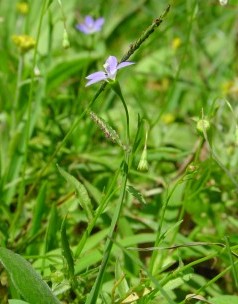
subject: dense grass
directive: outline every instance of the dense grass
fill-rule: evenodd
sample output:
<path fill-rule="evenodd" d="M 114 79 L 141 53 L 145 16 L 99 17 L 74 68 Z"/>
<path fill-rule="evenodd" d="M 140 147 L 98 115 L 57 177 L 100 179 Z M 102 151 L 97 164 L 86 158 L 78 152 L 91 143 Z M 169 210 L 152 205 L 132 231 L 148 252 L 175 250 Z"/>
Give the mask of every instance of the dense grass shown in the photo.
<path fill-rule="evenodd" d="M 238 40 L 237 23 L 238 5 L 236 0 L 230 0 L 226 6 L 221 6 L 218 0 L 188 0 L 76 1 L 47 0 L 26 2 L 28 11 L 15 0 L 2 0 L 0 4 L 0 198 L 0 303 L 28 303 L 35 304 L 60 303 L 200 303 L 227 304 L 238 303 L 237 251 L 238 247 L 237 227 L 238 153 L 238 109 L 237 102 Z M 116 83 L 98 83 L 85 87 L 87 75 L 102 69 L 109 55 L 136 63 L 118 72 Z M 106 18 L 101 31 L 88 36 L 74 28 L 87 15 Z M 24 50 L 16 35 L 28 35 L 36 41 L 28 50 Z"/>

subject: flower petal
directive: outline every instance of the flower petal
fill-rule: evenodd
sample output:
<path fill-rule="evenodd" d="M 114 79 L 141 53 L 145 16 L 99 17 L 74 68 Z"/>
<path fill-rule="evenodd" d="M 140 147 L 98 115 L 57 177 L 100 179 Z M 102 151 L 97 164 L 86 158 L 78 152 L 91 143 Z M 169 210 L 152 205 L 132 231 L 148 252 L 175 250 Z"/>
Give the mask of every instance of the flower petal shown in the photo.
<path fill-rule="evenodd" d="M 76 27 L 77 29 L 85 34 L 89 34 L 90 30 L 89 32 L 88 27 L 83 24 L 80 24 L 76 25 Z"/>
<path fill-rule="evenodd" d="M 104 21 L 104 18 L 99 18 L 95 21 L 94 26 L 95 31 L 100 31 L 101 28 L 104 23 L 105 19 Z"/>
<path fill-rule="evenodd" d="M 104 65 L 104 67 L 106 71 L 109 75 L 114 75 L 116 73 L 117 69 L 117 64 L 118 62 L 116 57 L 114 56 L 109 56 Z"/>
<path fill-rule="evenodd" d="M 101 71 L 93 73 L 86 77 L 87 80 L 89 80 L 86 85 L 87 86 L 91 85 L 92 84 L 96 83 L 100 81 L 105 80 L 108 78 L 106 74 L 104 73 L 106 72 Z"/>
<path fill-rule="evenodd" d="M 88 27 L 93 27 L 94 25 L 94 19 L 90 16 L 86 16 L 84 20 L 85 25 Z"/>
<path fill-rule="evenodd" d="M 106 77 L 106 76 L 105 72 L 101 71 L 100 71 L 93 73 L 87 76 L 86 79 L 90 79 L 101 78 Z"/>
<path fill-rule="evenodd" d="M 136 63 L 133 62 L 122 62 L 118 64 L 117 69 L 118 70 L 125 67 Z"/>

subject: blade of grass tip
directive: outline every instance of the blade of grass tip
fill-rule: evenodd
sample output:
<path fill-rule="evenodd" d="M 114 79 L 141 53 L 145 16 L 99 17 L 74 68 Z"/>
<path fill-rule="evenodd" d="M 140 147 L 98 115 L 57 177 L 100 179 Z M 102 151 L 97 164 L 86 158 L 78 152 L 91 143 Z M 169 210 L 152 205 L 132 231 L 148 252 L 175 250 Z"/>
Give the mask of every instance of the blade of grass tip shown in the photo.
<path fill-rule="evenodd" d="M 227 236 L 225 236 L 226 249 L 227 249 L 228 254 L 231 266 L 231 268 L 234 280 L 235 286 L 237 289 L 238 287 L 238 282 L 237 271 L 233 260 L 232 253 L 230 247 L 230 245 L 229 240 Z"/>

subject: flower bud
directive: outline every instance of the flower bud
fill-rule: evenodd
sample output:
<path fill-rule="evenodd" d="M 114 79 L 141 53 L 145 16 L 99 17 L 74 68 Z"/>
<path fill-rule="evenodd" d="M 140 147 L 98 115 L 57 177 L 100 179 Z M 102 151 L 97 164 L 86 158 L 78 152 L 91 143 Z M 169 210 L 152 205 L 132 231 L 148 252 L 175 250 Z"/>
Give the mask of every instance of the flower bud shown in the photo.
<path fill-rule="evenodd" d="M 17 2 L 16 8 L 19 13 L 23 15 L 27 15 L 29 11 L 29 6 L 27 2 L 23 1 L 18 3 Z"/>
<path fill-rule="evenodd" d="M 147 150 L 146 146 L 145 146 L 142 153 L 137 169 L 139 171 L 145 172 L 148 171 L 148 167 L 147 154 Z"/>
<path fill-rule="evenodd" d="M 199 133 L 202 134 L 205 132 L 203 131 L 207 132 L 210 128 L 210 122 L 208 120 L 204 119 L 201 119 L 197 121 L 197 125 L 196 128 Z"/>
<path fill-rule="evenodd" d="M 65 28 L 63 34 L 63 38 L 62 45 L 64 49 L 66 49 L 70 47 L 70 43 L 68 38 L 68 34 Z"/>
<path fill-rule="evenodd" d="M 176 50 L 180 47 L 182 42 L 180 38 L 178 37 L 177 37 L 173 39 L 172 43 L 172 47 L 175 51 Z"/>

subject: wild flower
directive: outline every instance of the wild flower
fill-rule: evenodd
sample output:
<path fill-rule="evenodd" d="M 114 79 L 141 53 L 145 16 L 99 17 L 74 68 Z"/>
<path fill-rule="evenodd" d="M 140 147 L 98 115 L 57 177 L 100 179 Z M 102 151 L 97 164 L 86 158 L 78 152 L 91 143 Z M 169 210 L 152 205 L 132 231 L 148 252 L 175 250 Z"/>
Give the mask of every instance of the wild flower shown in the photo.
<path fill-rule="evenodd" d="M 175 51 L 176 50 L 180 47 L 182 42 L 180 38 L 179 37 L 175 37 L 172 42 L 172 47 Z"/>
<path fill-rule="evenodd" d="M 23 15 L 27 15 L 29 11 L 29 6 L 27 2 L 23 1 L 22 1 L 18 3 L 17 2 L 16 8 L 19 13 Z"/>
<path fill-rule="evenodd" d="M 105 70 L 105 73 L 104 71 L 100 71 L 93 73 L 86 77 L 86 78 L 88 81 L 86 85 L 87 86 L 88 86 L 103 80 L 110 81 L 110 80 L 115 81 L 116 75 L 118 70 L 127 66 L 134 64 L 134 62 L 124 62 L 118 63 L 118 61 L 116 57 L 114 56 L 109 56 L 103 66 Z"/>
<path fill-rule="evenodd" d="M 90 16 L 86 16 L 83 23 L 76 25 L 76 28 L 83 33 L 87 35 L 93 34 L 93 33 L 101 31 L 101 29 L 104 23 L 104 18 L 101 17 L 97 19 L 94 19 Z"/>
<path fill-rule="evenodd" d="M 12 40 L 19 49 L 20 49 L 21 53 L 24 53 L 35 47 L 36 42 L 31 36 L 25 35 L 13 35 L 12 38 Z"/>
<path fill-rule="evenodd" d="M 229 0 L 219 0 L 220 4 L 220 5 L 224 6 L 227 5 L 228 1 Z"/>

